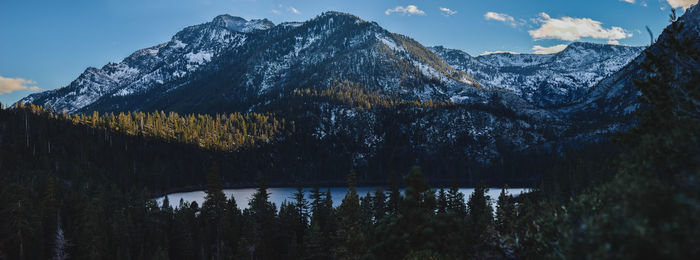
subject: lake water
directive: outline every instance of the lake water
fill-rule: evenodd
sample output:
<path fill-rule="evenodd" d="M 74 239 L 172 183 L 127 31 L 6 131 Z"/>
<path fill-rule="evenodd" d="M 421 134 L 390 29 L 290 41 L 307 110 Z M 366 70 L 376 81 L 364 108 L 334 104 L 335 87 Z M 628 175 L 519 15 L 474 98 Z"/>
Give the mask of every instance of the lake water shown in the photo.
<path fill-rule="evenodd" d="M 177 208 L 181 199 L 185 202 L 191 202 L 195 201 L 201 206 L 204 200 L 205 195 L 205 191 L 194 191 L 190 192 L 173 193 L 167 195 L 171 206 Z M 253 188 L 244 188 L 242 189 L 225 189 L 224 192 L 227 198 L 234 197 L 239 208 L 244 209 L 248 207 L 248 202 L 257 189 Z M 285 200 L 289 202 L 294 200 L 292 195 L 296 192 L 296 188 L 267 188 L 270 195 L 269 199 L 279 208 L 281 204 Z M 347 192 L 347 188 L 340 187 L 330 188 L 334 207 L 339 206 Z M 362 198 L 369 192 L 373 195 L 377 187 L 359 187 L 355 189 Z M 490 197 L 494 206 L 502 188 L 490 188 L 487 193 Z M 516 196 L 524 192 L 530 191 L 529 189 L 519 188 L 508 189 L 509 194 Z M 460 188 L 459 191 L 465 195 L 465 202 L 473 192 L 474 188 Z M 304 188 L 305 196 L 310 200 L 310 194 L 311 188 Z M 156 198 L 158 205 L 162 205 L 163 197 Z M 327 187 L 319 189 L 324 193 L 329 189 Z M 440 189 L 434 189 L 436 192 Z M 400 190 L 403 194 L 403 189 Z M 384 191 L 387 192 L 386 188 Z"/>

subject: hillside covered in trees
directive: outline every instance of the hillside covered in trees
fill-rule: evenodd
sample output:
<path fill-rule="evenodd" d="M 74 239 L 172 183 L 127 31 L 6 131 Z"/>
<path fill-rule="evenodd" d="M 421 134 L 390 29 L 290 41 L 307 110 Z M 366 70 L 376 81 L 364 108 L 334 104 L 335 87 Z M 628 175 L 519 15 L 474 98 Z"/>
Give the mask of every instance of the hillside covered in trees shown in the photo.
<path fill-rule="evenodd" d="M 489 106 L 463 105 L 448 102 L 405 100 L 378 92 L 367 92 L 348 81 L 326 89 L 306 88 L 295 90 L 290 98 L 270 102 L 260 112 L 207 115 L 157 111 L 146 113 L 142 112 L 70 114 L 56 111 L 52 108 L 20 103 L 13 107 L 0 111 L 3 118 L 3 141 L 10 151 L 20 151 L 29 155 L 6 164 L 21 169 L 51 170 L 60 178 L 90 174 L 121 185 L 142 184 L 155 192 L 202 189 L 206 180 L 201 172 L 214 162 L 220 166 L 226 187 L 253 187 L 258 173 L 263 173 L 273 186 L 289 186 L 299 183 L 343 186 L 346 172 L 356 171 L 360 185 L 386 184 L 395 174 L 409 171 L 408 160 L 422 167 L 428 183 L 445 185 L 455 182 L 465 185 L 474 185 L 479 181 L 494 185 L 532 186 L 552 164 L 568 164 L 566 157 L 548 149 L 518 151 L 497 136 L 479 141 L 473 136 L 456 133 L 450 124 L 445 124 L 441 115 L 445 112 L 473 116 L 474 111 L 486 111 L 519 120 L 519 114 L 505 108 L 495 109 Z M 465 161 L 461 147 L 477 145 L 481 142 L 494 142 L 502 152 L 498 161 L 482 161 L 480 153 Z M 611 144 L 605 143 L 571 151 L 573 155 L 601 158 L 612 153 Z M 315 116 L 328 113 L 339 119 L 331 125 Z M 415 118 L 424 118 L 429 128 L 415 124 Z M 442 134 L 434 131 L 447 131 Z"/>

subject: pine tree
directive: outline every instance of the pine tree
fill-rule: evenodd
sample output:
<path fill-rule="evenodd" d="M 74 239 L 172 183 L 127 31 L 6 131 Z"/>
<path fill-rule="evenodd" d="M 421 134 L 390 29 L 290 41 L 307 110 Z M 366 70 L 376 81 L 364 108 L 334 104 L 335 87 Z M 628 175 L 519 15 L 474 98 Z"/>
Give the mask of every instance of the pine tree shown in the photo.
<path fill-rule="evenodd" d="M 448 206 L 448 202 L 446 194 L 444 189 L 442 187 L 439 191 L 437 199 L 437 213 L 438 213 L 442 214 L 447 212 Z"/>
<path fill-rule="evenodd" d="M 492 231 L 493 227 L 493 211 L 489 196 L 485 194 L 489 191 L 482 182 L 476 186 L 467 203 L 468 207 L 467 223 L 468 227 L 468 231 L 472 236 L 471 240 L 475 243 L 475 252 L 479 253 L 484 252 L 488 252 L 493 243 L 493 235 Z M 482 256 L 477 255 L 480 259 Z"/>
<path fill-rule="evenodd" d="M 269 193 L 263 177 L 264 176 L 260 175 L 260 183 L 258 188 L 249 202 L 249 208 L 245 210 L 250 219 L 252 231 L 251 237 L 249 237 L 249 246 L 255 251 L 255 257 L 263 259 L 270 259 L 277 258 L 280 252 L 275 249 L 275 245 L 279 242 L 277 239 L 278 225 L 276 217 L 276 206 L 269 201 Z"/>
<path fill-rule="evenodd" d="M 622 161 L 624 172 L 628 174 L 649 174 L 679 185 L 694 186 L 684 183 L 691 179 L 697 179 L 691 174 L 700 164 L 700 160 L 687 157 L 698 152 L 697 141 L 700 122 L 700 88 L 696 87 L 700 84 L 700 53 L 698 44 L 700 37 L 692 33 L 686 33 L 684 20 L 676 18 L 675 11 L 671 15 L 671 24 L 656 44 L 644 52 L 645 58 L 641 64 L 646 73 L 646 78 L 633 81 L 641 93 L 640 100 L 644 106 L 637 110 L 641 122 L 636 128 L 623 135 L 623 142 L 631 152 L 624 154 Z"/>
<path fill-rule="evenodd" d="M 512 230 L 512 226 L 515 219 L 515 207 L 512 196 L 507 193 L 507 186 L 502 189 L 498 199 L 496 210 L 496 221 L 495 226 L 497 231 L 502 235 L 507 235 L 511 234 Z"/>
<path fill-rule="evenodd" d="M 312 259 L 326 259 L 330 258 L 329 249 L 332 248 L 332 237 L 335 233 L 335 229 L 333 225 L 332 200 L 330 189 L 326 192 L 321 192 L 318 187 L 314 187 L 311 191 L 311 209 L 312 213 L 311 218 L 311 227 L 310 232 L 313 232 L 304 240 L 311 244 L 305 247 L 305 250 L 313 250 L 306 253 L 306 255 Z M 309 239 L 313 239 L 313 241 L 309 241 Z"/>
<path fill-rule="evenodd" d="M 397 214 L 399 210 L 399 206 L 401 199 L 401 194 L 399 190 L 399 186 L 396 174 L 391 174 L 391 184 L 387 205 L 387 212 L 392 215 L 393 215 Z"/>
<path fill-rule="evenodd" d="M 434 221 L 435 203 L 434 193 L 426 184 L 420 167 L 414 165 L 405 179 L 406 187 L 405 192 L 405 196 L 402 197 L 399 210 L 396 214 L 383 219 L 377 224 L 375 233 L 374 244 L 371 249 L 372 253 L 381 259 L 402 259 L 407 253 L 427 250 L 432 250 L 437 249 L 439 236 L 436 232 L 438 222 Z"/>
<path fill-rule="evenodd" d="M 198 223 L 196 216 L 197 211 L 196 202 L 189 204 L 186 203 L 181 199 L 179 203 L 178 209 L 174 214 L 173 226 L 170 233 L 172 234 L 170 238 L 171 242 L 170 250 L 171 250 L 169 255 L 175 259 L 194 259 L 196 255 L 195 247 L 199 244 L 196 237 L 196 233 L 198 233 Z"/>
<path fill-rule="evenodd" d="M 372 201 L 373 205 L 372 205 L 374 221 L 377 222 L 385 216 L 387 211 L 386 206 L 386 196 L 382 188 L 381 187 L 377 187 L 377 189 L 374 194 Z"/>
<path fill-rule="evenodd" d="M 226 198 L 223 192 L 223 186 L 218 166 L 214 163 L 211 167 L 207 180 L 207 188 L 204 202 L 202 208 L 202 215 L 205 226 L 205 231 L 209 248 L 211 248 L 212 258 L 217 259 L 222 259 L 223 231 L 222 219 L 224 215 L 226 204 Z"/>
<path fill-rule="evenodd" d="M 302 187 L 299 185 L 296 192 L 293 194 L 295 215 L 296 218 L 294 223 L 291 227 L 294 229 L 296 236 L 294 241 L 299 252 L 299 256 L 303 255 L 303 248 L 305 233 L 307 232 L 309 217 L 309 203 L 306 197 Z"/>
<path fill-rule="evenodd" d="M 429 194 L 432 193 L 426 183 L 422 174 L 422 170 L 418 166 L 414 166 L 404 180 L 406 184 L 405 196 L 402 201 L 401 205 L 400 214 L 404 216 L 406 222 L 404 225 L 409 235 L 409 247 L 415 250 L 424 248 L 425 244 L 429 242 L 431 234 L 427 234 L 428 228 L 430 223 L 428 223 L 434 211 L 434 203 L 430 203 L 431 199 Z M 434 202 L 434 196 L 432 196 L 432 202 Z"/>
<path fill-rule="evenodd" d="M 299 248 L 297 233 L 297 228 L 299 224 L 299 216 L 294 202 L 290 203 L 285 200 L 281 204 L 278 216 L 280 227 L 283 227 L 277 232 L 282 242 L 282 248 L 277 248 L 284 253 L 283 257 L 286 259 L 297 259 L 301 257 L 300 246 Z"/>
<path fill-rule="evenodd" d="M 161 209 L 165 211 L 168 210 L 172 210 L 172 206 L 170 204 L 169 199 L 167 194 L 166 194 L 163 199 Z"/>
<path fill-rule="evenodd" d="M 331 258 L 326 247 L 324 247 L 323 236 L 320 226 L 313 221 L 306 235 L 304 241 L 305 241 L 304 248 L 304 259 L 313 260 L 323 260 Z"/>
<path fill-rule="evenodd" d="M 361 215 L 359 220 L 362 228 L 362 233 L 368 234 L 373 226 L 374 208 L 373 210 L 374 200 L 372 196 L 371 192 L 367 192 L 365 196 L 360 197 L 360 201 Z"/>
<path fill-rule="evenodd" d="M 226 201 L 224 216 L 222 220 L 223 230 L 223 241 L 226 246 L 226 250 L 228 257 L 235 257 L 240 255 L 239 248 L 239 243 L 241 239 L 242 226 L 242 215 L 240 210 L 237 205 L 237 203 L 233 195 Z"/>
<path fill-rule="evenodd" d="M 311 204 L 312 222 L 314 218 L 318 218 L 319 217 L 321 213 L 320 212 L 322 208 L 323 204 L 323 200 L 322 199 L 323 195 L 320 190 L 321 189 L 317 186 L 316 186 L 310 190 L 310 198 L 312 199 Z"/>
<path fill-rule="evenodd" d="M 454 181 L 447 193 L 447 211 L 452 213 L 459 217 L 463 218 L 467 216 L 467 211 L 464 198 L 464 194 L 459 191 L 459 187 L 457 185 Z"/>
<path fill-rule="evenodd" d="M 341 204 L 338 209 L 338 228 L 335 235 L 335 240 L 338 242 L 333 250 L 335 258 L 340 259 L 359 259 L 365 251 L 365 239 L 360 221 L 362 214 L 360 206 L 359 196 L 356 191 L 356 176 L 353 170 L 348 176 L 348 191 Z"/>

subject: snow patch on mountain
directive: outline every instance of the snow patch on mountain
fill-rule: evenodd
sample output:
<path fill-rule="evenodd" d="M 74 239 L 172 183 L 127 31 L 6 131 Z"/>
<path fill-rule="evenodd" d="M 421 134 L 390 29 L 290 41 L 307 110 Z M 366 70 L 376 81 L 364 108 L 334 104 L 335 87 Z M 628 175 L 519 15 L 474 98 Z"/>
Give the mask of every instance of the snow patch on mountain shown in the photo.
<path fill-rule="evenodd" d="M 644 47 L 635 47 L 608 45 L 588 43 L 572 43 L 562 52 L 555 54 L 523 54 L 497 53 L 473 57 L 466 53 L 459 50 L 448 49 L 440 46 L 430 48 L 452 66 L 473 76 L 480 84 L 489 89 L 506 91 L 517 95 L 539 106 L 546 107 L 570 104 L 582 97 L 597 83 L 626 65 L 641 53 Z"/>
<path fill-rule="evenodd" d="M 186 54 L 185 55 L 185 56 L 188 60 L 190 63 L 201 64 L 205 63 L 210 61 L 213 55 L 212 53 L 204 51 L 196 53 L 190 52 Z"/>
<path fill-rule="evenodd" d="M 378 39 L 385 45 L 392 50 L 398 52 L 404 52 L 405 50 L 395 42 L 391 39 L 389 39 L 385 36 L 383 35 L 375 34 L 375 37 Z"/>
<path fill-rule="evenodd" d="M 181 41 L 177 39 L 175 39 L 172 41 L 174 44 L 173 48 L 178 49 L 184 48 L 188 45 L 186 44 Z"/>

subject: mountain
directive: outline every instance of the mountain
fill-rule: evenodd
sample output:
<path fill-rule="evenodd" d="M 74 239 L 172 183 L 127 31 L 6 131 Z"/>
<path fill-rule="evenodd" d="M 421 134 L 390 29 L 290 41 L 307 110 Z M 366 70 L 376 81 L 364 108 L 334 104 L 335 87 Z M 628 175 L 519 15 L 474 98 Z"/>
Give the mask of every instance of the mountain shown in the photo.
<path fill-rule="evenodd" d="M 405 172 L 412 163 L 425 166 L 427 177 L 444 180 L 454 176 L 499 176 L 512 183 L 525 183 L 541 171 L 540 166 L 549 164 L 548 156 L 530 157 L 524 155 L 560 153 L 565 147 L 586 145 L 620 128 L 612 121 L 601 124 L 588 118 L 581 100 L 594 99 L 595 83 L 609 75 L 639 54 L 642 48 L 579 43 L 575 43 L 556 55 L 496 54 L 473 57 L 463 52 L 440 47 L 428 48 L 408 37 L 389 32 L 376 24 L 346 13 L 326 12 L 308 21 L 273 24 L 266 20 L 248 20 L 226 15 L 218 16 L 210 22 L 185 28 L 165 43 L 138 51 L 119 63 L 110 63 L 100 69 L 89 68 L 67 87 L 28 96 L 21 101 L 65 110 L 72 113 L 140 111 L 167 111 L 214 114 L 234 112 L 256 112 L 273 114 L 292 129 L 292 134 L 276 137 L 274 142 L 264 143 L 266 149 L 246 152 L 266 160 L 255 169 L 284 176 L 315 176 L 330 181 L 341 179 L 348 170 L 355 169 L 363 180 L 384 181 L 388 171 Z"/>
<path fill-rule="evenodd" d="M 648 75 L 643 65 L 651 60 L 646 53 L 651 53 L 657 56 L 668 57 L 671 61 L 668 67 L 675 68 L 684 68 L 688 67 L 686 59 L 691 57 L 681 57 L 676 53 L 670 51 L 668 47 L 677 39 L 684 48 L 696 51 L 700 50 L 700 46 L 697 41 L 692 41 L 700 35 L 700 10 L 696 5 L 684 11 L 686 12 L 677 20 L 681 27 L 676 36 L 670 31 L 670 27 L 666 28 L 656 41 L 640 55 L 624 67 L 602 80 L 591 89 L 590 93 L 573 105 L 560 109 L 559 113 L 567 114 L 573 118 L 588 120 L 594 120 L 615 121 L 628 115 L 640 107 L 638 99 L 641 93 L 634 87 L 634 80 L 643 80 Z M 685 83 L 689 80 L 687 76 L 700 73 L 700 67 L 693 65 L 695 70 L 685 71 L 674 71 L 674 76 L 678 82 Z"/>
<path fill-rule="evenodd" d="M 168 42 L 137 51 L 119 63 L 110 63 L 99 69 L 91 67 L 86 69 L 78 78 L 65 87 L 31 95 L 21 101 L 28 103 L 45 104 L 60 110 L 64 109 L 70 112 L 76 112 L 83 108 L 96 102 L 100 99 L 109 96 L 128 96 L 135 92 L 140 92 L 169 84 L 183 84 L 194 73 L 222 52 L 245 42 L 247 34 L 271 28 L 275 25 L 267 20 L 257 20 L 247 21 L 243 19 L 226 15 L 222 15 L 215 18 L 210 23 L 188 27 L 179 32 Z"/>
<path fill-rule="evenodd" d="M 246 110 L 257 103 L 267 101 L 264 95 L 276 96 L 290 89 L 305 86 L 324 86 L 337 81 L 353 81 L 371 89 L 409 99 L 443 99 L 455 96 L 476 95 L 475 82 L 465 73 L 454 69 L 429 50 L 410 38 L 388 32 L 375 23 L 365 21 L 351 15 L 335 12 L 327 12 L 309 21 L 301 23 L 284 23 L 276 26 L 266 20 L 247 20 L 226 15 L 218 16 L 211 22 L 189 27 L 178 33 L 168 42 L 138 51 L 119 63 L 110 63 L 100 69 L 89 68 L 67 87 L 28 96 L 22 101 L 47 105 L 70 112 L 141 110 L 172 110 L 192 112 L 214 112 L 232 110 Z"/>
<path fill-rule="evenodd" d="M 430 48 L 452 66 L 471 75 L 486 88 L 511 92 L 541 107 L 560 106 L 570 104 L 583 97 L 596 83 L 619 70 L 637 56 L 645 47 L 634 47 L 577 42 L 571 44 L 561 52 L 554 54 L 526 54 L 496 53 L 474 57 L 460 50 L 450 49 L 439 46 Z"/>

